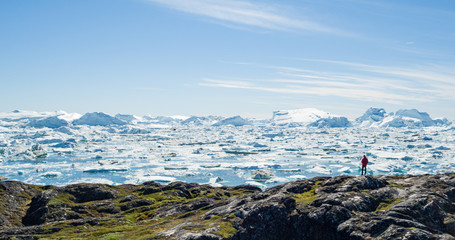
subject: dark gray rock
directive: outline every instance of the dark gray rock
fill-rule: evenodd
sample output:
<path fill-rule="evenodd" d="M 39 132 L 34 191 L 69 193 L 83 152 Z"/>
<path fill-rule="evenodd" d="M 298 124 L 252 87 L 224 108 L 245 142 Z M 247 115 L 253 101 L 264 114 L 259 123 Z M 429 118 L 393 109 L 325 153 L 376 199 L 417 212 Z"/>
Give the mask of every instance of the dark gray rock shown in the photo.
<path fill-rule="evenodd" d="M 74 185 L 70 185 L 63 188 L 62 191 L 72 194 L 75 198 L 73 201 L 77 203 L 82 203 L 92 201 L 111 199 L 116 198 L 118 191 L 114 190 L 108 186 L 103 184 L 78 184 Z"/>
<path fill-rule="evenodd" d="M 123 223 L 125 214 L 134 213 L 138 220 L 167 219 L 168 228 L 158 233 L 158 237 L 173 239 L 223 239 L 217 232 L 220 228 L 220 221 L 231 224 L 235 231 L 229 238 L 233 240 L 260 239 L 335 239 L 455 239 L 455 174 L 436 175 L 406 176 L 357 176 L 321 177 L 287 183 L 263 191 L 259 188 L 247 185 L 215 188 L 207 185 L 179 182 L 163 185 L 151 182 L 136 186 L 132 185 L 112 186 L 100 184 L 79 184 L 62 187 L 34 187 L 30 185 L 14 182 L 0 182 L 1 207 L 14 209 L 12 213 L 5 211 L 0 212 L 0 238 L 8 239 L 13 236 L 26 239 L 34 235 L 46 234 L 47 228 L 41 228 L 42 224 L 65 222 L 72 226 L 89 225 L 93 226 L 106 221 Z M 179 220 L 177 224 L 171 224 L 173 220 Z"/>
<path fill-rule="evenodd" d="M 141 199 L 137 200 L 134 200 L 120 206 L 120 208 L 123 212 L 124 211 L 134 208 L 143 206 L 147 206 L 153 204 L 154 202 L 148 199 Z"/>

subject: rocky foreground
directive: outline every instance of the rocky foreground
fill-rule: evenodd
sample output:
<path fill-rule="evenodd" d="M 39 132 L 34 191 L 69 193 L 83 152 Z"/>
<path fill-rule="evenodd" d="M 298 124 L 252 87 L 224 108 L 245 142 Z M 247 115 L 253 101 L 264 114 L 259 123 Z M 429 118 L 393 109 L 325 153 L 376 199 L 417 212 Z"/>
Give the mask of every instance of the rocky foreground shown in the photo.
<path fill-rule="evenodd" d="M 86 239 L 267 239 L 455 239 L 455 174 L 404 176 L 357 176 L 319 177 L 307 180 L 291 182 L 262 191 L 254 186 L 218 187 L 177 182 L 165 186 L 151 181 L 140 185 L 111 186 L 102 184 L 79 184 L 62 187 L 32 185 L 11 181 L 0 182 L 0 239 L 69 239 L 73 238 Z"/>

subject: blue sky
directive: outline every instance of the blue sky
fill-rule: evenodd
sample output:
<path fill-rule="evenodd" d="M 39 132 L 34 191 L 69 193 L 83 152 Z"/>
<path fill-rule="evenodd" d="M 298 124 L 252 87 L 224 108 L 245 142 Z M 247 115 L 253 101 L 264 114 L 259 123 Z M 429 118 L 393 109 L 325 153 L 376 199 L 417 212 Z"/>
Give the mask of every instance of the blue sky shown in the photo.
<path fill-rule="evenodd" d="M 428 112 L 433 117 L 444 116 L 455 120 L 455 14 L 455 2 L 451 0 L 429 1 L 305 0 L 74 0 L 1 0 L 0 5 L 0 112 L 18 109 L 42 111 L 62 110 L 81 113 L 99 111 L 110 113 L 121 113 L 161 115 L 208 115 L 270 117 L 274 110 L 312 107 L 348 117 L 360 116 L 369 106 L 383 107 L 388 111 L 413 108 Z"/>

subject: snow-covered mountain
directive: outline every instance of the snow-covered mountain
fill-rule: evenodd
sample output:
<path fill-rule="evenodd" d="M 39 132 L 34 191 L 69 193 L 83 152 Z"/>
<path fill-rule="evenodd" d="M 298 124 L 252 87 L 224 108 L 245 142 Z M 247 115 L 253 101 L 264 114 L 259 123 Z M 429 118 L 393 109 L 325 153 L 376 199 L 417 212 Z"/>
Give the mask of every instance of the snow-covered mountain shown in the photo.
<path fill-rule="evenodd" d="M 99 126 L 120 125 L 124 125 L 128 124 L 124 121 L 106 114 L 101 112 L 94 112 L 92 113 L 87 113 L 80 118 L 71 122 L 75 125 L 82 125 Z"/>

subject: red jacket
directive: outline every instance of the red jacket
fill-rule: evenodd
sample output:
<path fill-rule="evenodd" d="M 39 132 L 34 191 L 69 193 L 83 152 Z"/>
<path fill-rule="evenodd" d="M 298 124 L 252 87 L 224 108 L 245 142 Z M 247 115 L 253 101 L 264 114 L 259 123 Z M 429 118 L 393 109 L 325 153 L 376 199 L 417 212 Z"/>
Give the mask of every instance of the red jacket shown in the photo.
<path fill-rule="evenodd" d="M 363 156 L 362 160 L 361 161 L 362 165 L 367 165 L 368 164 L 368 160 L 366 156 Z"/>

